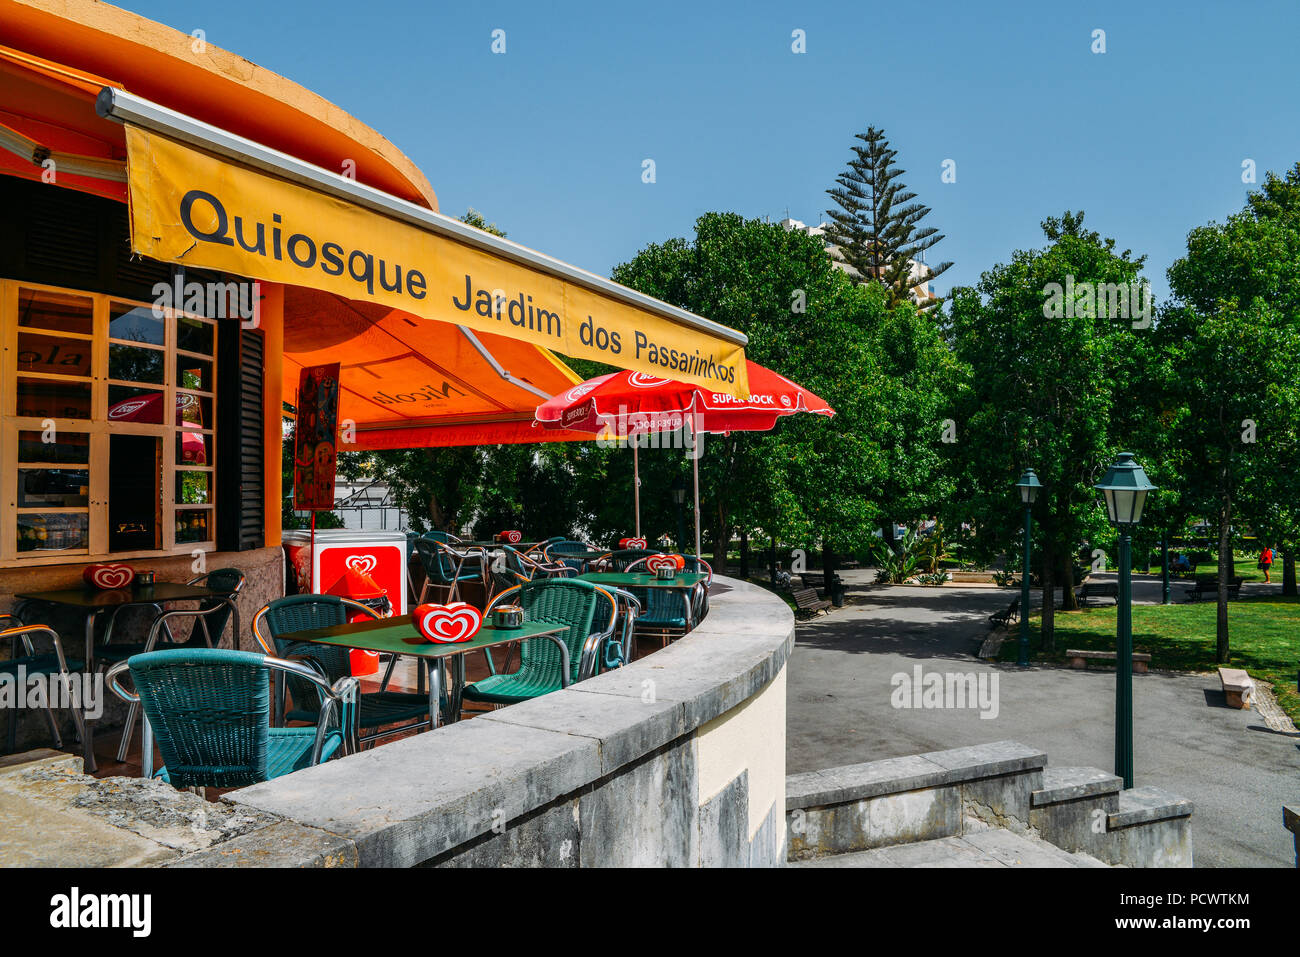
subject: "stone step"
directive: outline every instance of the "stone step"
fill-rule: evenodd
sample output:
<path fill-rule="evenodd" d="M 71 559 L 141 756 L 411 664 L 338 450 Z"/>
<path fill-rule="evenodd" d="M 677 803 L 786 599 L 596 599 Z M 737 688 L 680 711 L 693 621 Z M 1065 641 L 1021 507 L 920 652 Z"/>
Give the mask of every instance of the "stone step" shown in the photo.
<path fill-rule="evenodd" d="M 1109 866 L 1087 854 L 1067 852 L 1038 838 L 1017 834 L 1001 828 L 973 831 L 962 837 L 949 837 L 909 844 L 896 845 L 841 855 L 834 855 L 788 864 L 792 867 L 846 867 L 850 868 L 901 867 L 1079 868 L 1103 868 Z"/>

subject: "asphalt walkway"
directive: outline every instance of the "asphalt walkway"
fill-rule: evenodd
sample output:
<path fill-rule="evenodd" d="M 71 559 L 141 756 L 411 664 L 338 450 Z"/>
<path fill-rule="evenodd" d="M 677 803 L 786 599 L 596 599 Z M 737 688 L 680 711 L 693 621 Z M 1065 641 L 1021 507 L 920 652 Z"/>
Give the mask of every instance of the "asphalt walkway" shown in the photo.
<path fill-rule="evenodd" d="M 981 588 L 873 586 L 868 570 L 842 572 L 855 602 L 798 628 L 796 647 L 789 666 L 787 768 L 790 773 L 1009 739 L 1047 751 L 1051 765 L 1114 767 L 1114 671 L 1002 665 L 983 662 L 974 657 L 989 628 L 986 616 L 1010 602 L 1009 590 Z M 1258 713 L 1227 708 L 1216 674 L 1191 675 L 1154 672 L 1134 677 L 1135 784 L 1159 786 L 1195 802 L 1193 837 L 1196 866 L 1295 866 L 1292 836 L 1281 824 L 1282 805 L 1300 800 L 1300 738 L 1268 730 Z M 991 707 L 894 707 L 898 701 L 925 704 L 918 696 L 900 695 L 895 675 L 914 677 L 917 664 L 923 676 L 932 672 L 983 675 L 986 692 L 997 675 L 996 717 Z M 1159 581 L 1135 579 L 1135 601 L 1159 601 Z"/>

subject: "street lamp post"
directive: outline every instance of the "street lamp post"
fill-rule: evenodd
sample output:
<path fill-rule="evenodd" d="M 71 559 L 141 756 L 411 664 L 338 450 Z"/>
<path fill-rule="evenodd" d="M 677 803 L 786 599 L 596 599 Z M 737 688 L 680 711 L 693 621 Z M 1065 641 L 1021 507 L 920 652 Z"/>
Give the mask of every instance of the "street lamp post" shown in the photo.
<path fill-rule="evenodd" d="M 1122 778 L 1125 788 L 1133 788 L 1132 647 L 1131 604 L 1131 530 L 1139 525 L 1147 493 L 1156 490 L 1130 452 L 1122 452 L 1101 481 L 1094 487 L 1103 494 L 1110 522 L 1118 530 L 1119 566 L 1119 595 L 1117 605 L 1117 669 L 1115 735 L 1115 774 Z"/>
<path fill-rule="evenodd" d="M 1169 532 L 1165 531 L 1162 538 L 1162 604 L 1167 605 L 1171 604 L 1171 590 L 1169 556 Z"/>
<path fill-rule="evenodd" d="M 682 478 L 677 475 L 671 486 L 671 494 L 676 507 L 678 531 L 678 549 L 682 552 L 686 551 L 685 538 L 684 511 L 684 504 L 686 492 L 686 487 Z"/>
<path fill-rule="evenodd" d="M 1032 468 L 1027 468 L 1015 486 L 1020 490 L 1024 512 L 1024 526 L 1023 559 L 1018 657 L 1017 666 L 1026 667 L 1029 663 L 1028 655 L 1029 643 L 1028 630 L 1029 624 L 1032 508 L 1041 485 Z"/>

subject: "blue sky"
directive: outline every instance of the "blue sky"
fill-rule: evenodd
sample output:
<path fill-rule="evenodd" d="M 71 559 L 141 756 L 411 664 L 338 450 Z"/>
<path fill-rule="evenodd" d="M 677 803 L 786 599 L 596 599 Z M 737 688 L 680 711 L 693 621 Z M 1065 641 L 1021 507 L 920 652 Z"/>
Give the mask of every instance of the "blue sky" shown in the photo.
<path fill-rule="evenodd" d="M 346 109 L 391 139 L 426 173 L 450 216 L 475 206 L 519 242 L 603 275 L 649 242 L 689 234 L 697 215 L 722 209 L 753 217 L 819 219 L 857 131 L 880 125 L 899 151 L 906 182 L 933 211 L 927 221 L 947 235 L 928 258 L 955 262 L 937 288 L 970 283 L 1017 248 L 1042 246 L 1041 219 L 1068 209 L 1085 209 L 1089 226 L 1146 255 L 1157 298 L 1166 294 L 1165 268 L 1183 252 L 1188 230 L 1243 205 L 1242 160 L 1254 159 L 1259 180 L 1300 160 L 1300 76 L 1295 69 L 1294 38 L 1300 34 L 1300 5 L 1293 2 L 1048 4 L 1034 3 L 893 5 L 836 3 L 464 3 L 304 0 L 119 0 L 119 5 L 184 31 L 205 30 L 207 40 L 293 79 Z M 506 30 L 506 54 L 491 53 L 492 33 Z M 794 29 L 805 30 L 807 53 L 791 52 Z M 943 160 L 956 162 L 956 183 L 941 183 Z M 642 160 L 656 163 L 656 183 L 642 183 Z M 1105 30 L 1105 54 L 1091 52 L 1095 29 Z"/>

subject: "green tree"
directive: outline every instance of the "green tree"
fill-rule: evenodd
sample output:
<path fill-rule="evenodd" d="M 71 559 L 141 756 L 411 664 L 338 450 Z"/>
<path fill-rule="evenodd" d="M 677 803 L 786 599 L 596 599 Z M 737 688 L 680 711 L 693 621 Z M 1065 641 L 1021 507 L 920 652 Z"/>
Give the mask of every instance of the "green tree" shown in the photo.
<path fill-rule="evenodd" d="M 1300 445 L 1300 242 L 1296 197 L 1300 165 L 1282 181 L 1270 174 L 1266 187 L 1252 196 L 1245 210 L 1226 220 L 1194 229 L 1188 237 L 1187 253 L 1168 270 L 1174 300 L 1162 316 L 1156 332 L 1173 378 L 1166 388 L 1181 400 L 1170 430 L 1177 466 L 1190 498 L 1218 530 L 1219 581 L 1216 658 L 1226 663 L 1230 653 L 1227 587 L 1233 572 L 1233 527 L 1249 521 L 1259 530 L 1280 537 L 1290 551 L 1297 536 L 1293 504 L 1298 493 L 1296 467 Z"/>
<path fill-rule="evenodd" d="M 1092 487 L 1128 436 L 1121 406 L 1134 392 L 1133 377 L 1147 346 L 1141 337 L 1149 332 L 1134 328 L 1132 292 L 1137 291 L 1139 313 L 1144 302 L 1141 271 L 1144 260 L 1083 226 L 1084 215 L 1067 212 L 1062 218 L 1048 218 L 1041 224 L 1050 245 L 1040 250 L 1014 252 L 1010 263 L 985 271 L 976 287 L 953 290 L 950 325 L 956 353 L 968 375 L 953 404 L 957 440 L 948 446 L 962 496 L 949 510 L 949 522 L 974 521 L 977 550 L 986 557 L 1001 552 L 1016 556 L 1021 532 L 1021 513 L 1013 483 L 1024 468 L 1033 466 L 1044 486 L 1036 505 L 1036 557 L 1041 563 L 1044 648 L 1054 649 L 1054 589 L 1061 584 L 1067 609 L 1074 606 L 1074 566 L 1084 542 L 1103 547 L 1113 539 Z"/>
<path fill-rule="evenodd" d="M 727 545 L 736 529 L 806 546 L 822 543 L 828 579 L 837 553 L 863 551 L 888 507 L 926 513 L 940 489 L 933 475 L 940 424 L 935 414 L 950 375 L 951 356 L 935 329 L 910 303 L 891 308 L 882 285 L 857 285 L 832 264 L 819 238 L 733 214 L 709 213 L 697 220 L 694 240 L 678 239 L 651 245 L 614 270 L 615 280 L 748 334 L 747 355 L 824 397 L 838 412 L 831 421 L 803 414 L 785 418 L 771 433 L 739 433 L 707 439 L 700 467 L 704 510 L 717 564 L 723 562 Z"/>
<path fill-rule="evenodd" d="M 844 260 L 863 280 L 874 278 L 886 288 L 890 307 L 909 300 L 912 287 L 935 279 L 953 265 L 948 261 L 934 268 L 925 265 L 918 280 L 911 277 L 911 263 L 944 238 L 935 228 L 919 225 L 931 209 L 915 201 L 917 194 L 908 190 L 900 178 L 905 171 L 893 165 L 898 151 L 891 148 L 883 131 L 871 126 L 866 133 L 855 134 L 864 145 L 852 146 L 853 157 L 833 188 L 826 191 L 840 208 L 826 211 L 830 221 L 825 236 L 839 248 Z M 923 305 L 928 309 L 938 303 L 938 299 Z"/>

